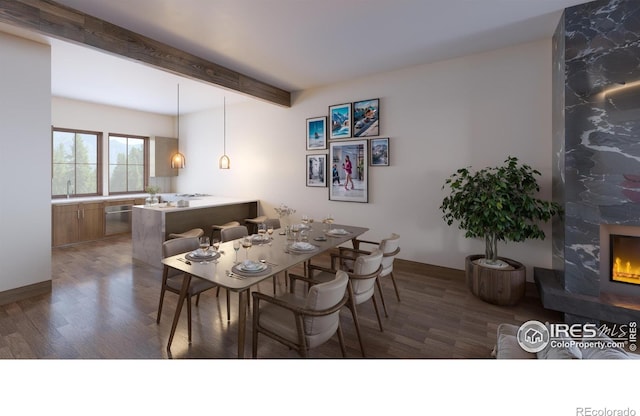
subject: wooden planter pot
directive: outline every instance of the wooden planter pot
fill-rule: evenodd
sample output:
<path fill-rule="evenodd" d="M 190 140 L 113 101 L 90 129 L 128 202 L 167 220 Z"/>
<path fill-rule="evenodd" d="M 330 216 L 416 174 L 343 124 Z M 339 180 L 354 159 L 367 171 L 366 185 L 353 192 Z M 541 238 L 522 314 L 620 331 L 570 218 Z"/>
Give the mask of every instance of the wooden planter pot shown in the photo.
<path fill-rule="evenodd" d="M 499 259 L 507 263 L 512 267 L 500 269 L 486 267 L 475 263 L 474 261 L 484 257 L 484 255 L 471 255 L 466 257 L 465 262 L 466 279 L 468 287 L 472 293 L 481 299 L 489 303 L 500 305 L 515 305 L 524 296 L 526 280 L 526 268 L 521 263 L 505 258 L 499 257 Z"/>

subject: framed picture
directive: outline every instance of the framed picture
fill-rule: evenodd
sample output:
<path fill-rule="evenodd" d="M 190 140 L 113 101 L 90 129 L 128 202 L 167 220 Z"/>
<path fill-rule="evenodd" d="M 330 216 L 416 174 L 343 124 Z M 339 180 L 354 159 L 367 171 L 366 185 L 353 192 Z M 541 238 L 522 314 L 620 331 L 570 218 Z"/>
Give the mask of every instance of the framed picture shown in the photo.
<path fill-rule="evenodd" d="M 336 201 L 361 202 L 364 203 L 368 202 L 368 140 L 360 140 L 340 141 L 330 142 L 329 168 L 331 172 L 332 179 L 329 189 L 329 199 Z"/>
<path fill-rule="evenodd" d="M 326 178 L 327 154 L 312 154 L 310 155 L 306 155 L 306 185 L 309 187 L 327 187 L 327 182 Z"/>
<path fill-rule="evenodd" d="M 369 140 L 370 146 L 370 166 L 389 166 L 389 138 L 374 138 Z"/>
<path fill-rule="evenodd" d="M 368 100 L 359 101 L 353 103 L 353 137 L 364 137 L 379 136 L 379 99 L 370 99 Z"/>
<path fill-rule="evenodd" d="M 306 121 L 306 134 L 307 132 L 306 149 L 309 150 L 319 150 L 327 148 L 327 131 L 326 127 L 327 123 L 327 116 L 322 117 L 308 118 Z"/>
<path fill-rule="evenodd" d="M 330 133 L 330 139 L 337 139 L 350 138 L 352 134 L 352 108 L 351 103 L 346 103 L 330 106 L 329 109 Z"/>

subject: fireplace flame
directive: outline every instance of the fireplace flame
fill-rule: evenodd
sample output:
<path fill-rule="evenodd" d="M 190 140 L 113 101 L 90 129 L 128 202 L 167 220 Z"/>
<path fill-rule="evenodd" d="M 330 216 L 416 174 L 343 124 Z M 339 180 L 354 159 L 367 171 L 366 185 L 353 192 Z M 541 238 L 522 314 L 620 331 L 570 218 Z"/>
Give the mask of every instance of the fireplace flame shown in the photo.
<path fill-rule="evenodd" d="M 616 257 L 614 263 L 612 273 L 612 279 L 618 281 L 630 283 L 640 284 L 640 265 L 632 265 L 632 262 L 628 260 L 624 260 L 619 257 Z"/>

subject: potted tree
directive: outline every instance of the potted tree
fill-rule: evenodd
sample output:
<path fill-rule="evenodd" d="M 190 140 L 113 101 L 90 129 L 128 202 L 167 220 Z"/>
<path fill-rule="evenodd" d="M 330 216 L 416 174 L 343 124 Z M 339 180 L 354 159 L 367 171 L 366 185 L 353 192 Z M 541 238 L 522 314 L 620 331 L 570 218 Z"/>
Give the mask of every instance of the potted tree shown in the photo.
<path fill-rule="evenodd" d="M 539 224 L 550 220 L 553 216 L 562 214 L 562 208 L 558 203 L 538 199 L 535 195 L 540 190 L 535 176 L 541 176 L 540 172 L 525 164 L 521 164 L 516 157 L 509 156 L 502 166 L 489 167 L 473 172 L 468 168 L 459 169 L 446 180 L 442 188 L 449 188 L 450 194 L 444 198 L 440 208 L 444 214 L 443 218 L 449 226 L 458 221 L 458 229 L 463 229 L 467 238 L 485 238 L 485 255 L 472 255 L 467 257 L 465 263 L 467 283 L 474 294 L 484 300 L 495 304 L 516 304 L 524 294 L 526 278 L 526 270 L 522 264 L 510 259 L 499 257 L 497 249 L 499 241 L 521 242 L 527 239 L 544 239 L 545 235 Z"/>

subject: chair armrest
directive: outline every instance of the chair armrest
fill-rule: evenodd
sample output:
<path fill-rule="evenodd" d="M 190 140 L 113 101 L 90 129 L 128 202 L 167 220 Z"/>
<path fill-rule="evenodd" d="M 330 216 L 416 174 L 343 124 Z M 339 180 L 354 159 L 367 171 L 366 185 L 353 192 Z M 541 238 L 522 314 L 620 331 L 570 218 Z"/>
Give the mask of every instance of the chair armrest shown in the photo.
<path fill-rule="evenodd" d="M 377 270 L 374 272 L 366 275 L 362 275 L 356 274 L 352 272 L 346 271 L 346 272 L 351 280 L 364 280 L 374 278 L 378 276 L 381 272 L 382 270 L 382 266 L 379 266 Z"/>
<path fill-rule="evenodd" d="M 252 292 L 254 303 L 254 315 L 259 312 L 259 301 L 262 300 L 279 306 L 292 311 L 295 315 L 316 316 L 324 316 L 335 312 L 341 309 L 346 303 L 348 299 L 347 293 L 340 302 L 332 307 L 322 310 L 312 310 L 296 306 L 269 295 L 258 292 Z"/>
<path fill-rule="evenodd" d="M 318 282 L 310 278 L 303 276 L 291 273 L 289 273 L 290 281 L 297 280 L 301 280 L 306 282 L 310 284 L 317 284 Z"/>
<path fill-rule="evenodd" d="M 367 244 L 379 246 L 379 244 L 381 243 L 372 241 L 359 239 L 355 238 L 357 239 L 352 239 L 352 243 L 354 247 L 354 249 L 359 249 L 359 245 L 362 244 Z"/>

